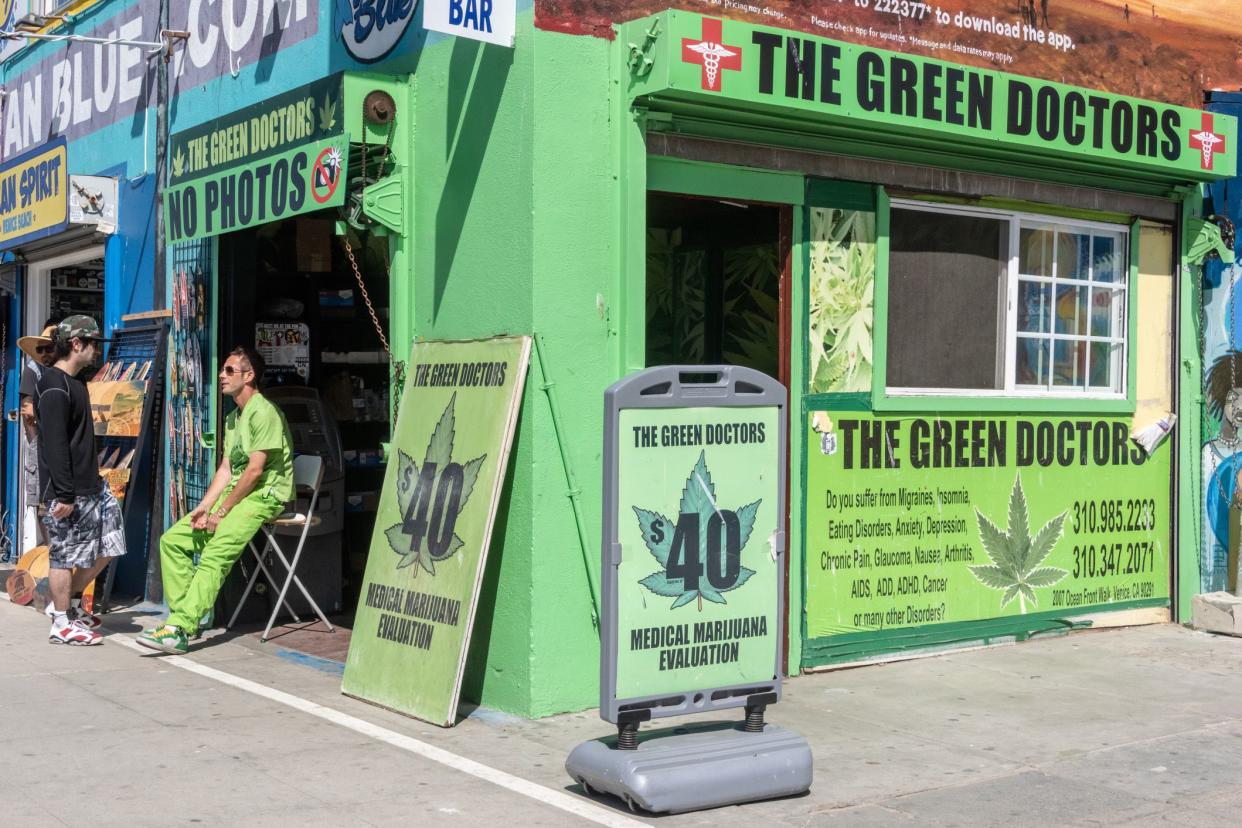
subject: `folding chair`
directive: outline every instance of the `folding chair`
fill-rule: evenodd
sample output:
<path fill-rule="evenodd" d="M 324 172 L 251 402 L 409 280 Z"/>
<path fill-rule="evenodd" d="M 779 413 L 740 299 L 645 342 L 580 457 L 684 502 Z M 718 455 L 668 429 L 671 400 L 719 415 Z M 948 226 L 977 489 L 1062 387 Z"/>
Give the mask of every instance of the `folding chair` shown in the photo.
<path fill-rule="evenodd" d="M 228 626 L 233 626 L 260 573 L 264 574 L 272 588 L 276 587 L 276 580 L 264 564 L 264 558 L 269 549 L 286 569 L 287 573 L 261 639 L 266 642 L 281 606 L 285 607 L 297 623 L 300 619 L 285 599 L 291 583 L 295 584 L 310 606 L 331 632 L 336 631 L 295 572 L 304 548 L 309 529 L 320 522 L 315 512 L 323 474 L 323 459 L 316 455 L 299 455 L 293 462 L 295 490 L 310 490 L 310 499 L 305 514 L 296 511 L 284 513 L 261 527 L 265 542 L 263 551 L 256 550 L 253 539 L 247 543 L 258 564 L 248 581 Z M 276 538 L 275 529 L 299 526 L 301 530 L 292 560 L 287 559 Z"/>

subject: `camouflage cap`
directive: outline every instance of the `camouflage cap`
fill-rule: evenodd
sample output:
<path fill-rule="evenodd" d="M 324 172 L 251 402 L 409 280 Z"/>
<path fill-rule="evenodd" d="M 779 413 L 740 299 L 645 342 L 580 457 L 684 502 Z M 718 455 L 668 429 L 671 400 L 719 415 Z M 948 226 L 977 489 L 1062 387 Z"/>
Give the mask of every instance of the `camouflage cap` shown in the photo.
<path fill-rule="evenodd" d="M 85 338 L 104 342 L 109 341 L 103 337 L 99 327 L 94 319 L 85 315 L 72 315 L 61 321 L 57 327 L 57 337 L 66 340 L 74 338 Z"/>

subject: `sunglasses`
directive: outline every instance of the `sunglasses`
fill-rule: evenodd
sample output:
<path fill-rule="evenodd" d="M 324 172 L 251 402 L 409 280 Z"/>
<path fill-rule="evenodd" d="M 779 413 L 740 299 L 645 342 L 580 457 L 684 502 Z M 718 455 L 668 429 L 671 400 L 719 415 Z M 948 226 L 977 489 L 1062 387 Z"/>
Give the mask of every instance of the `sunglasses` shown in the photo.
<path fill-rule="evenodd" d="M 54 348 L 50 345 L 36 345 L 34 351 L 35 349 L 36 354 L 48 354 L 53 352 Z"/>
<path fill-rule="evenodd" d="M 222 369 L 222 373 L 230 377 L 236 374 L 242 374 L 248 372 L 250 369 L 237 368 L 226 364 Z"/>

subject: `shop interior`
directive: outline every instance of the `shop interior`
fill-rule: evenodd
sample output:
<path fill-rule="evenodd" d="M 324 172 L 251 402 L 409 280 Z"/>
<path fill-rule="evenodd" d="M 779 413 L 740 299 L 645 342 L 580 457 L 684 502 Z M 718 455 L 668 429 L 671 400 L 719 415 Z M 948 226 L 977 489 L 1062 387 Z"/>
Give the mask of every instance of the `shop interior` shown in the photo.
<path fill-rule="evenodd" d="M 93 259 L 76 265 L 53 268 L 50 272 L 50 303 L 48 317 L 59 320 L 71 315 L 88 315 L 102 323 L 104 308 L 104 263 L 102 259 Z"/>
<path fill-rule="evenodd" d="M 219 247 L 219 365 L 238 343 L 253 345 L 267 362 L 263 392 L 285 412 L 293 438 L 295 453 L 316 453 L 325 459 L 323 483 L 298 574 L 325 613 L 350 616 L 359 596 L 384 473 L 381 445 L 390 439 L 389 362 L 346 252 L 335 232 L 340 213 L 328 210 L 221 236 Z M 378 321 L 387 333 L 389 313 L 388 238 L 376 232 L 349 234 L 356 262 Z M 242 622 L 266 619 L 276 596 L 259 586 L 242 608 Z M 221 595 L 230 615 L 253 563 L 246 554 Z M 232 403 L 220 400 L 218 434 Z M 299 615 L 308 608 L 292 591 L 290 602 Z M 291 552 L 298 540 L 295 533 L 284 546 Z M 299 508 L 305 508 L 306 498 L 300 494 Z"/>
<path fill-rule="evenodd" d="M 774 377 L 783 377 L 782 340 L 780 335 L 781 233 L 781 207 L 740 201 L 715 200 L 652 192 L 647 200 L 646 319 L 646 352 L 648 365 L 685 364 L 734 364 L 753 368 Z"/>

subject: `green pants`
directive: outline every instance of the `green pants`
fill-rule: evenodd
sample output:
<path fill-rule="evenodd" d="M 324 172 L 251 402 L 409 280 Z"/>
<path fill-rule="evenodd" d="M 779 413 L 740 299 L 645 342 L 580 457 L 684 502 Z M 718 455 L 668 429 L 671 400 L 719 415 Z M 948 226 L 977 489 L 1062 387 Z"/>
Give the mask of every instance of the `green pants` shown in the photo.
<path fill-rule="evenodd" d="M 170 610 L 168 624 L 192 632 L 198 628 L 200 621 L 213 606 L 222 584 L 248 542 L 263 524 L 280 514 L 285 505 L 266 495 L 251 494 L 235 505 L 221 521 L 214 533 L 192 529 L 188 514 L 161 535 L 160 546 L 164 596 Z M 193 563 L 196 553 L 199 557 L 197 566 Z"/>

